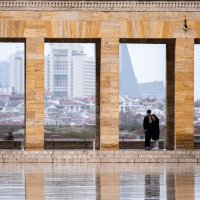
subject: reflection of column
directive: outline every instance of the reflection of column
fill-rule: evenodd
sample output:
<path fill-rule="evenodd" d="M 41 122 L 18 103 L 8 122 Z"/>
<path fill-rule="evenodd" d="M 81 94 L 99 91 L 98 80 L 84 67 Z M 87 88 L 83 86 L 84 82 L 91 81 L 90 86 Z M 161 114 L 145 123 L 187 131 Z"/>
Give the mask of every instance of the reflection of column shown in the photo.
<path fill-rule="evenodd" d="M 177 172 L 177 174 L 175 178 L 175 188 L 176 198 L 177 200 L 181 199 L 194 200 L 194 175 L 189 173 L 185 173 L 187 172 L 179 174 Z"/>
<path fill-rule="evenodd" d="M 96 188 L 97 186 L 96 193 L 96 199 L 107 200 L 111 200 L 111 199 L 115 200 L 119 200 L 120 198 L 120 180 L 119 175 L 116 171 L 116 173 L 108 172 L 99 172 L 101 173 L 96 176 Z M 99 186 L 99 190 L 98 188 Z M 100 196 L 97 196 L 98 195 Z"/>
<path fill-rule="evenodd" d="M 44 174 L 42 173 L 26 173 L 25 178 L 26 197 L 25 199 L 28 200 L 44 200 L 45 198 L 44 193 Z"/>
<path fill-rule="evenodd" d="M 175 149 L 194 149 L 194 39 L 185 38 L 183 39 L 176 39 L 176 60 L 175 75 L 176 73 L 175 80 L 175 120 Z"/>
<path fill-rule="evenodd" d="M 25 145 L 26 149 L 44 149 L 44 38 L 27 38 L 26 41 L 26 128 Z"/>
<path fill-rule="evenodd" d="M 95 176 L 96 180 L 96 200 L 101 200 L 101 187 L 100 183 L 101 185 L 100 180 L 100 174 L 98 170 L 96 173 L 96 178 Z"/>
<path fill-rule="evenodd" d="M 176 200 L 175 187 L 175 174 L 173 173 L 167 172 L 166 175 L 166 195 L 167 195 L 166 199 L 169 200 Z"/>
<path fill-rule="evenodd" d="M 160 176 L 156 174 L 150 175 L 152 174 L 146 174 L 145 177 L 145 199 L 159 199 L 160 197 Z"/>
<path fill-rule="evenodd" d="M 101 110 L 100 119 L 100 148 L 102 150 L 115 150 L 119 149 L 119 105 L 118 101 L 119 97 L 119 76 L 118 78 L 119 72 L 119 41 L 118 37 L 114 38 L 110 38 L 110 36 L 107 38 L 102 38 L 101 47 L 101 59 L 100 92 L 100 100 L 101 98 L 100 107 L 100 112 Z M 111 27 L 106 25 L 103 31 L 107 35 L 107 27 Z M 116 31 L 115 36 L 119 30 L 111 30 L 114 32 Z M 112 28 L 114 29 L 114 25 Z"/>

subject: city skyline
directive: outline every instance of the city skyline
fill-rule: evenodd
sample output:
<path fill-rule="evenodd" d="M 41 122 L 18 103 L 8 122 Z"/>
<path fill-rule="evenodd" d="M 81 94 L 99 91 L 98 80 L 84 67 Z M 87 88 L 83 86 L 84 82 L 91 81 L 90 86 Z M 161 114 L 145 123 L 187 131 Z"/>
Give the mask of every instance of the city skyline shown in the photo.
<path fill-rule="evenodd" d="M 25 75 L 24 64 L 25 66 L 24 57 L 24 43 L 0 43 L 0 47 L 4 47 L 4 51 L 2 51 L 2 53 L 0 57 L 0 89 L 1 87 L 0 93 L 10 95 L 14 94 L 18 94 L 22 95 L 24 94 L 25 78 L 24 73 Z"/>
<path fill-rule="evenodd" d="M 159 47 L 158 43 L 157 45 L 154 49 L 155 44 L 128 44 L 128 50 L 129 50 L 132 63 L 134 63 L 137 67 L 138 60 L 141 60 L 142 62 L 146 62 L 144 58 L 143 60 L 141 55 L 137 59 L 137 54 L 141 54 L 134 50 L 136 50 L 138 49 L 143 52 L 149 49 L 151 49 L 152 54 L 154 54 L 156 52 L 158 53 L 156 54 L 158 59 L 162 57 L 159 50 L 158 52 L 157 50 L 155 49 Z M 195 51 L 194 52 L 194 76 L 195 74 L 194 81 L 194 98 L 195 100 L 200 99 L 200 84 L 198 84 L 198 74 L 200 74 L 200 46 L 199 44 L 195 44 L 194 47 Z M 0 48 L 5 50 L 1 52 L 0 57 L 0 62 L 3 61 L 8 61 L 9 57 L 9 55 L 14 53 L 18 50 L 23 50 L 25 44 L 23 43 L 3 42 L 0 43 Z M 84 44 L 85 46 L 85 50 L 87 53 L 87 54 L 91 56 L 94 52 L 93 50 L 95 49 L 95 44 Z M 136 74 L 136 76 L 138 83 L 141 83 L 148 82 L 148 79 L 144 79 L 147 81 L 139 81 L 141 80 Z M 145 45 L 145 48 L 141 48 L 143 47 L 140 45 Z M 162 44 L 162 49 L 163 49 L 165 45 Z M 136 66 L 135 72 L 137 73 L 137 68 Z M 159 81 L 158 80 L 157 77 L 155 80 Z M 151 57 L 150 54 L 149 57 Z M 153 73 L 156 74 L 158 73 Z"/>
<path fill-rule="evenodd" d="M 12 132 L 15 133 L 15 138 L 23 138 L 24 132 L 24 125 L 25 123 L 24 118 L 25 114 L 24 107 L 25 77 L 25 72 L 24 49 L 24 43 L 0 43 L 0 48 L 3 48 L 3 51 L 1 51 L 0 60 L 0 124 L 4 134 L 1 134 L 1 138 L 5 136 L 3 135 L 12 129 Z"/>

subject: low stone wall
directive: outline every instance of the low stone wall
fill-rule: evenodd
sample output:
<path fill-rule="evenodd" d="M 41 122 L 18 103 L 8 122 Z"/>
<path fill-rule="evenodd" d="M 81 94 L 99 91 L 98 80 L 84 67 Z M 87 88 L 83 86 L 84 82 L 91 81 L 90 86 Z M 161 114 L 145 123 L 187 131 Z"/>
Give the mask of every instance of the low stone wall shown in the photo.
<path fill-rule="evenodd" d="M 120 140 L 119 147 L 121 149 L 138 149 L 143 150 L 144 148 L 144 141 L 123 141 L 125 142 L 121 141 Z M 160 149 L 164 149 L 164 143 L 163 141 L 159 141 L 159 147 Z M 153 140 L 152 142 L 151 140 L 151 146 L 153 149 L 154 144 Z"/>
<path fill-rule="evenodd" d="M 44 148 L 50 150 L 54 149 L 71 150 L 75 149 L 84 150 L 89 150 L 93 149 L 93 141 L 89 141 L 85 140 L 87 141 L 45 141 L 44 146 Z M 144 148 L 144 141 L 120 141 L 119 144 L 119 148 L 122 149 L 126 149 L 143 150 Z M 21 141 L 0 141 L 0 149 L 21 149 Z M 195 142 L 194 145 L 194 149 L 200 149 L 200 142 Z M 160 149 L 164 149 L 164 142 L 162 141 L 159 142 L 159 147 Z M 153 141 L 151 141 L 151 147 L 153 147 Z"/>
<path fill-rule="evenodd" d="M 86 149 L 93 149 L 93 141 L 45 141 L 44 146 L 45 149 L 83 149 L 81 150 Z"/>
<path fill-rule="evenodd" d="M 6 140 L 2 140 L 4 141 L 0 141 L 0 149 L 21 149 L 21 141 Z"/>
<path fill-rule="evenodd" d="M 183 150 L 177 151 L 142 151 L 138 150 L 110 151 L 103 151 L 81 150 L 73 150 L 67 151 L 62 150 L 30 151 L 5 150 L 4 150 L 0 150 L 0 163 L 10 163 L 14 162 L 25 163 L 80 163 L 200 163 L 200 151 L 181 151 Z"/>

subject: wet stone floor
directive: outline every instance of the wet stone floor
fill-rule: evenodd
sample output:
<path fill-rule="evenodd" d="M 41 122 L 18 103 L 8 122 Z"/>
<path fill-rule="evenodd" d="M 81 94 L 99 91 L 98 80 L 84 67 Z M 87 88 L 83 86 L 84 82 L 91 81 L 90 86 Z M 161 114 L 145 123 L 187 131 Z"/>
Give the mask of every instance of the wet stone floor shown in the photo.
<path fill-rule="evenodd" d="M 14 164 L 0 164 L 0 200 L 45 200 L 114 200 L 158 200 L 162 199 L 171 200 L 177 199 L 184 200 L 200 200 L 200 165 L 194 164 L 146 164 L 142 163 L 138 164 L 120 164 L 116 163 L 112 164 L 82 164 L 78 163 L 72 164 L 18 164 L 12 163 Z"/>

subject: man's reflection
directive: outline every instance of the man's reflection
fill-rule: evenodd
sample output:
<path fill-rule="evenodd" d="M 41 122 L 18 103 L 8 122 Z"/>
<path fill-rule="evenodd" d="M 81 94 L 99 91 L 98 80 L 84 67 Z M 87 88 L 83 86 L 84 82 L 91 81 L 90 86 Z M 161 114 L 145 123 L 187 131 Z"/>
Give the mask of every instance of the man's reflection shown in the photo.
<path fill-rule="evenodd" d="M 96 185 L 95 183 L 96 187 L 96 200 L 101 200 L 101 186 L 100 177 L 100 173 L 98 172 L 96 172 L 96 178 L 95 176 L 96 180 Z"/>
<path fill-rule="evenodd" d="M 145 200 L 152 199 L 156 200 L 160 199 L 160 176 L 156 174 L 152 175 L 148 174 L 146 175 L 145 176 Z"/>

